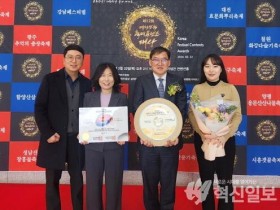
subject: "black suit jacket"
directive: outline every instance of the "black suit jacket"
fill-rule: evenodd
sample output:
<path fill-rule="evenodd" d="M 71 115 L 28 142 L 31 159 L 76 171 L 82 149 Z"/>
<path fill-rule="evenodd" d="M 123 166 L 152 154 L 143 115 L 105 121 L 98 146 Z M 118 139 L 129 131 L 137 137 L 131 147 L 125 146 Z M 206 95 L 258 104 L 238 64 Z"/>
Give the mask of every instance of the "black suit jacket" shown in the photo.
<path fill-rule="evenodd" d="M 86 93 L 85 95 L 83 107 L 101 107 L 100 95 L 101 93 L 100 91 L 96 91 L 94 92 Z M 108 150 L 115 149 L 120 149 L 124 147 L 118 144 L 119 143 L 111 142 L 107 142 L 105 143 L 91 143 L 87 145 L 86 144 L 86 149 L 88 149 L 98 151 Z M 109 107 L 124 106 L 128 106 L 128 102 L 127 97 L 124 93 L 117 92 L 113 92 L 109 103 Z"/>
<path fill-rule="evenodd" d="M 186 102 L 187 104 L 185 87 L 183 79 L 176 75 L 171 73 L 167 72 L 166 81 L 165 93 L 164 98 L 170 101 L 176 105 L 180 111 L 182 115 L 183 122 L 185 121 L 186 115 Z M 134 90 L 133 109 L 133 113 L 135 113 L 138 108 L 141 104 L 147 100 L 160 97 L 154 76 L 152 72 L 148 73 L 148 74 L 138 77 L 135 83 Z M 170 85 L 175 83 L 179 83 L 182 88 L 182 90 L 174 95 L 170 96 L 167 92 L 169 84 Z M 182 147 L 182 141 L 180 141 L 177 147 L 180 148 Z"/>
<path fill-rule="evenodd" d="M 41 134 L 39 148 L 38 150 L 37 163 L 38 166 L 46 168 L 59 169 L 64 169 L 65 165 L 66 151 L 66 140 L 68 120 L 68 105 L 66 88 L 65 69 L 63 68 L 56 72 L 48 74 L 43 78 L 42 82 L 36 97 L 35 104 L 35 118 L 36 122 Z M 83 98 L 85 93 L 91 91 L 91 83 L 89 79 L 80 74 L 79 82 L 80 84 L 80 88 L 79 105 L 82 106 Z M 46 140 L 51 137 L 56 131 L 60 136 L 60 141 L 56 143 L 49 144 Z"/>

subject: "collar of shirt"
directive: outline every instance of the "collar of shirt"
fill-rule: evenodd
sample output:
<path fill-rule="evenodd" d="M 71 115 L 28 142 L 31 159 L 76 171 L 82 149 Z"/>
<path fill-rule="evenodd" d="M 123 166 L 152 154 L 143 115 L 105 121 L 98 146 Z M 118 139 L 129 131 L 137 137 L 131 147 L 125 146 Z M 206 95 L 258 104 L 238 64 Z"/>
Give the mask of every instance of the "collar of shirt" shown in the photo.
<path fill-rule="evenodd" d="M 73 90 L 73 89 L 76 85 L 78 82 L 80 77 L 81 77 L 80 73 L 78 73 L 78 75 L 77 79 L 73 81 L 69 75 L 68 75 L 66 71 L 65 72 L 65 76 L 66 82 L 67 80 L 69 84 L 72 90 Z"/>

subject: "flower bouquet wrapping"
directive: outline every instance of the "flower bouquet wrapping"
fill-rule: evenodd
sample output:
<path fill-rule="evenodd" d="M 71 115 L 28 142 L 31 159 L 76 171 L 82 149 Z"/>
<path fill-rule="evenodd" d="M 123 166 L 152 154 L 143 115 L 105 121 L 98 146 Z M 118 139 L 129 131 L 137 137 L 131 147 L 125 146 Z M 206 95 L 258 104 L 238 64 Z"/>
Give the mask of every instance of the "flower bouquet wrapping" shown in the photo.
<path fill-rule="evenodd" d="M 205 134 L 209 134 L 214 133 L 217 137 L 225 135 L 229 132 L 230 126 L 229 122 L 231 119 L 234 113 L 238 107 L 238 102 L 232 101 L 228 101 L 223 99 L 224 95 L 223 94 L 215 96 L 205 101 L 201 101 L 196 93 L 192 93 L 191 98 L 190 105 L 195 117 L 197 123 L 200 130 Z M 215 160 L 216 157 L 220 157 L 225 156 L 225 151 L 223 146 L 219 146 L 215 144 L 203 141 L 202 148 L 204 155 L 205 159 L 210 160 L 210 161 Z"/>

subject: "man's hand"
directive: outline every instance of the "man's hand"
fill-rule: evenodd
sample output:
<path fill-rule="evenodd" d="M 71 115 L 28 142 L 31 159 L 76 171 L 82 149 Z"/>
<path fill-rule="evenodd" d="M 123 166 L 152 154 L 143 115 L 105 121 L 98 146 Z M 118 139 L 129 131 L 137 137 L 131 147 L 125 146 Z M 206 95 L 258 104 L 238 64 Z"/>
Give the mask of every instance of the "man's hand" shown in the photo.
<path fill-rule="evenodd" d="M 140 143 L 143 145 L 147 146 L 148 147 L 153 147 L 153 145 L 150 141 L 146 140 L 140 139 Z"/>
<path fill-rule="evenodd" d="M 59 142 L 60 138 L 60 135 L 57 133 L 56 133 L 50 137 L 47 141 L 49 143 L 54 143 Z"/>
<path fill-rule="evenodd" d="M 178 144 L 179 140 L 177 137 L 175 140 L 168 140 L 166 143 L 165 147 L 177 146 L 176 145 Z"/>

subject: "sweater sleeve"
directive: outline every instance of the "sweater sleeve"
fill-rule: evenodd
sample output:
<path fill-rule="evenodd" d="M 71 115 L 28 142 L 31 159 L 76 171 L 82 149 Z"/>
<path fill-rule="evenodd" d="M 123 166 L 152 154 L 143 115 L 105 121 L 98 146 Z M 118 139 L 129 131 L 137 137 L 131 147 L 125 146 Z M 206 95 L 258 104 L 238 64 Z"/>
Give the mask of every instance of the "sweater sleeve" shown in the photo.
<path fill-rule="evenodd" d="M 241 106 L 239 94 L 237 90 L 234 85 L 231 85 L 231 95 L 232 101 L 237 101 L 238 103 L 238 107 L 233 116 L 230 122 L 229 121 L 230 126 L 231 124 L 229 133 L 224 136 L 226 140 L 227 140 L 234 135 L 238 128 L 240 123 L 241 123 L 242 117 L 241 110 Z"/>

